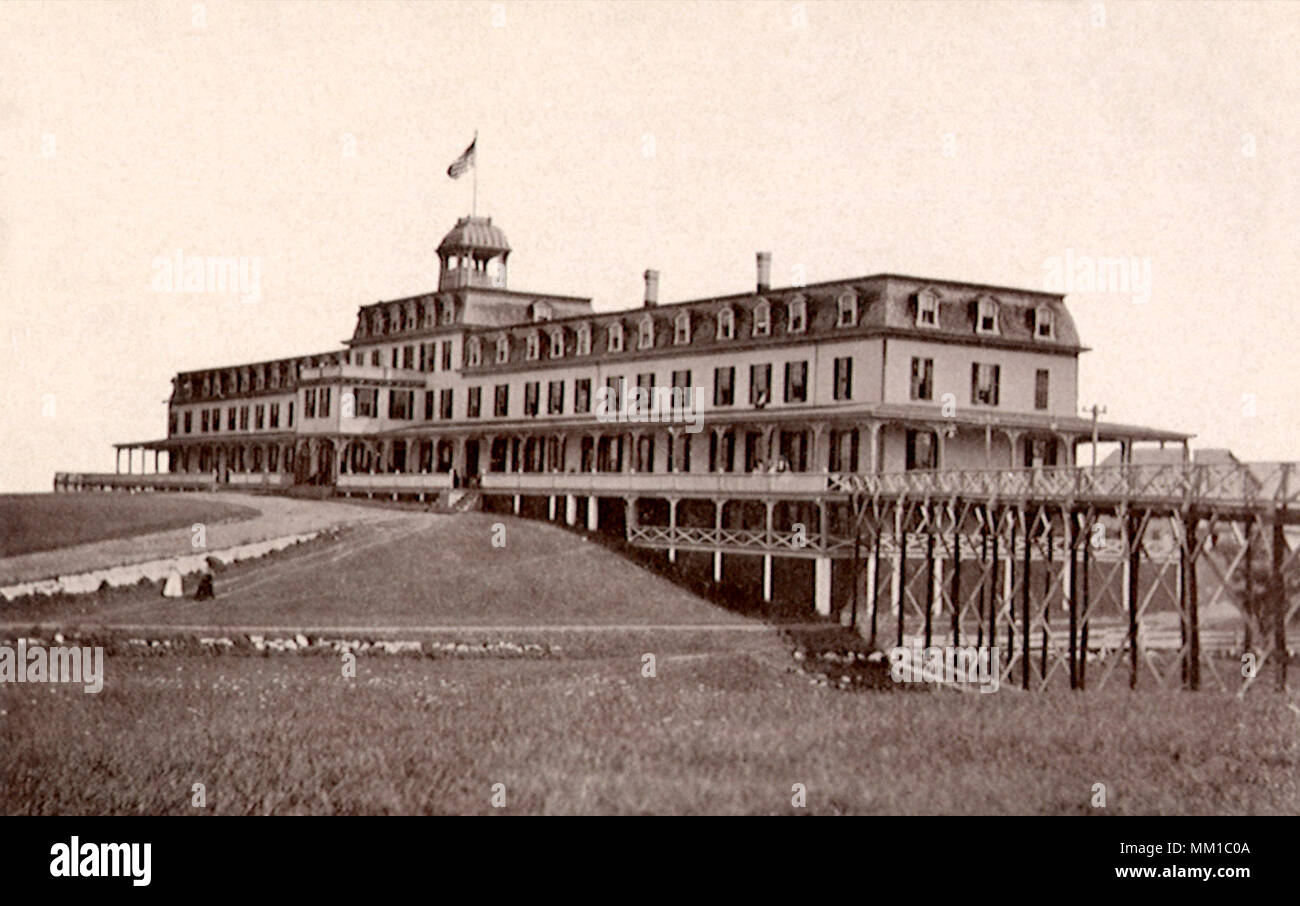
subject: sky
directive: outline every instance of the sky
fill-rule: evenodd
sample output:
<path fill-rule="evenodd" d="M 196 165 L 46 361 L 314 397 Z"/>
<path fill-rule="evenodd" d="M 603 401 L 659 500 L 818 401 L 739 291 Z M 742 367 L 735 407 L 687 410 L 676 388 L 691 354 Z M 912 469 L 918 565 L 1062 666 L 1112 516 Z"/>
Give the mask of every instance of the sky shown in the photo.
<path fill-rule="evenodd" d="M 1300 3 L 1092 3 L 242 3 L 0 4 L 0 492 L 48 490 L 54 471 L 112 471 L 112 443 L 164 437 L 170 380 L 176 371 L 336 350 L 352 332 L 357 306 L 435 289 L 438 241 L 471 206 L 472 179 L 449 180 L 445 170 L 478 131 L 478 213 L 490 215 L 511 240 L 510 287 L 588 296 L 599 311 L 638 306 L 644 269 L 659 269 L 661 302 L 750 290 L 756 250 L 771 250 L 776 286 L 888 272 L 1043 290 L 1073 262 L 1067 302 L 1088 351 L 1080 359 L 1080 403 L 1106 406 L 1106 420 L 1195 432 L 1194 446 L 1227 447 L 1246 459 L 1300 459 L 1294 363 L 1300 278 Z M 178 255 L 244 258 L 253 293 L 166 291 L 160 262 Z M 1138 281 L 1086 284 L 1086 258 L 1123 259 Z"/>

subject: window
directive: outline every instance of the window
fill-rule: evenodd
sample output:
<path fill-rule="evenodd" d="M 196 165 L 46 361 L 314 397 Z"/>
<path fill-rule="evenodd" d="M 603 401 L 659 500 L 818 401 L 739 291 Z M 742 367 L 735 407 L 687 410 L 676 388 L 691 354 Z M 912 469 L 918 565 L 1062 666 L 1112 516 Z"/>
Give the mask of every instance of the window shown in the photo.
<path fill-rule="evenodd" d="M 359 387 L 354 390 L 355 417 L 373 418 L 378 416 L 378 388 L 369 388 Z"/>
<path fill-rule="evenodd" d="M 442 370 L 447 371 L 452 369 L 452 360 L 453 346 L 452 341 L 444 341 L 441 345 L 441 366 Z"/>
<path fill-rule="evenodd" d="M 623 326 L 621 322 L 612 322 L 608 328 L 607 351 L 612 353 L 617 352 L 622 352 L 624 347 L 624 341 Z"/>
<path fill-rule="evenodd" d="M 173 411 L 174 412 L 169 412 L 168 425 L 168 437 L 177 434 L 177 426 L 178 418 L 177 413 Z"/>
<path fill-rule="evenodd" d="M 209 430 L 210 414 L 208 409 L 204 408 L 201 412 L 201 425 L 200 429 L 201 433 L 207 433 Z"/>
<path fill-rule="evenodd" d="M 395 420 L 411 420 L 414 416 L 414 391 L 393 389 L 389 391 L 388 418 Z"/>
<path fill-rule="evenodd" d="M 851 357 L 841 357 L 834 360 L 833 381 L 833 399 L 838 400 L 850 400 L 852 396 L 852 367 L 853 361 Z"/>
<path fill-rule="evenodd" d="M 309 388 L 304 391 L 304 418 L 314 418 L 316 411 L 316 392 L 314 388 Z M 244 427 L 246 430 L 246 420 L 241 413 L 241 419 L 244 423 Z"/>
<path fill-rule="evenodd" d="M 191 433 L 192 429 L 192 410 L 186 410 L 183 414 L 183 431 L 187 434 Z"/>
<path fill-rule="evenodd" d="M 729 406 L 734 404 L 735 366 L 714 368 L 714 406 Z"/>
<path fill-rule="evenodd" d="M 971 402 L 975 405 L 998 406 L 999 388 L 1000 366 L 995 364 L 974 363 L 972 367 L 971 390 Z"/>
<path fill-rule="evenodd" d="M 560 358 L 564 356 L 565 352 L 565 340 L 563 328 L 557 328 L 550 333 L 549 338 L 549 352 L 551 358 Z"/>
<path fill-rule="evenodd" d="M 265 425 L 265 404 L 259 404 L 255 406 L 254 415 L 254 426 L 255 430 L 263 430 Z"/>
<path fill-rule="evenodd" d="M 844 292 L 837 298 L 837 319 L 836 326 L 841 328 L 857 326 L 858 320 L 858 298 L 854 292 Z"/>
<path fill-rule="evenodd" d="M 273 429 L 279 427 L 280 419 L 280 403 L 271 403 L 269 409 L 269 427 Z"/>
<path fill-rule="evenodd" d="M 447 303 L 442 306 L 442 324 L 447 325 L 455 323 L 455 312 L 454 303 Z"/>
<path fill-rule="evenodd" d="M 785 402 L 804 402 L 807 398 L 807 361 L 802 361 L 785 363 Z"/>
<path fill-rule="evenodd" d="M 591 355 L 591 327 L 587 324 L 581 324 L 576 331 L 576 343 L 577 347 L 576 352 L 577 355 Z"/>
<path fill-rule="evenodd" d="M 607 391 L 606 400 L 606 405 L 616 412 L 621 409 L 624 383 L 623 377 L 618 377 L 611 376 L 606 378 L 606 387 Z"/>
<path fill-rule="evenodd" d="M 689 389 L 692 385 L 692 372 L 689 369 L 685 370 L 677 370 L 672 372 L 672 386 L 675 388 Z"/>
<path fill-rule="evenodd" d="M 999 334 L 998 323 L 998 305 L 995 299 L 988 296 L 982 296 L 977 303 L 977 309 L 976 332 L 982 334 Z"/>
<path fill-rule="evenodd" d="M 722 308 L 718 313 L 716 339 L 721 340 L 730 340 L 734 339 L 735 333 L 735 311 L 729 306 Z"/>
<path fill-rule="evenodd" d="M 430 353 L 433 344 L 419 344 L 417 348 L 418 350 L 418 357 L 417 366 L 419 371 L 424 372 L 434 370 L 434 361 Z"/>
<path fill-rule="evenodd" d="M 574 406 L 574 412 L 579 414 L 590 412 L 591 399 L 591 379 L 577 379 L 575 383 Z"/>
<path fill-rule="evenodd" d="M 330 400 L 331 390 L 328 386 L 320 389 L 319 404 L 318 413 L 320 418 L 328 418 L 330 414 Z"/>
<path fill-rule="evenodd" d="M 529 416 L 536 416 L 539 411 L 539 381 L 530 381 L 525 384 L 524 409 L 524 415 Z"/>
<path fill-rule="evenodd" d="M 526 360 L 537 360 L 540 355 L 540 334 L 535 330 L 528 333 L 526 341 Z"/>
<path fill-rule="evenodd" d="M 434 399 L 435 395 L 433 390 L 426 390 L 424 394 L 424 420 L 429 421 L 433 419 L 434 415 Z"/>
<path fill-rule="evenodd" d="M 382 362 L 381 355 L 381 350 L 376 349 L 371 352 L 371 366 L 376 367 L 380 367 Z"/>
<path fill-rule="evenodd" d="M 939 297 L 935 291 L 928 289 L 919 293 L 917 297 L 917 318 L 916 323 L 918 327 L 939 327 Z"/>
<path fill-rule="evenodd" d="M 453 416 L 453 392 L 451 388 L 444 388 L 439 391 L 439 419 L 450 420 Z"/>
<path fill-rule="evenodd" d="M 770 390 L 772 366 L 768 364 L 758 365 L 750 365 L 750 404 L 759 408 L 766 406 L 770 401 Z"/>
<path fill-rule="evenodd" d="M 496 364 L 503 364 L 508 362 L 510 353 L 510 344 L 508 336 L 503 335 L 496 340 Z"/>
<path fill-rule="evenodd" d="M 805 332 L 807 325 L 807 302 L 801 295 L 790 302 L 787 311 L 787 333 L 800 333 Z"/>
<path fill-rule="evenodd" d="M 479 418 L 481 415 L 481 407 L 482 387 L 475 387 L 467 388 L 466 418 Z"/>
<path fill-rule="evenodd" d="M 654 322 L 652 317 L 647 315 L 640 320 L 638 330 L 638 349 L 644 349 L 652 348 L 654 345 Z"/>
<path fill-rule="evenodd" d="M 911 361 L 911 385 L 910 398 L 914 400 L 933 400 L 933 359 L 913 357 Z"/>
<path fill-rule="evenodd" d="M 497 384 L 494 390 L 494 415 L 497 417 L 504 417 L 508 416 L 509 384 Z"/>
<path fill-rule="evenodd" d="M 294 402 L 290 401 L 288 404 L 287 417 L 287 427 L 293 427 L 294 423 Z"/>
<path fill-rule="evenodd" d="M 1054 320 L 1052 310 L 1046 306 L 1039 306 L 1034 311 L 1034 335 L 1036 339 L 1054 339 Z"/>
<path fill-rule="evenodd" d="M 905 466 L 906 470 L 925 469 L 934 469 L 938 467 L 937 456 L 937 439 L 934 432 L 910 429 L 906 433 L 906 453 Z"/>
<path fill-rule="evenodd" d="M 227 414 L 227 431 L 233 431 L 236 427 L 236 407 L 228 407 Z"/>
<path fill-rule="evenodd" d="M 654 373 L 640 373 L 637 377 L 637 391 L 635 402 L 636 407 L 635 412 L 642 414 L 649 414 L 652 410 L 654 398 L 654 390 L 656 382 Z"/>
<path fill-rule="evenodd" d="M 391 367 L 395 368 L 399 367 L 399 363 L 400 347 L 392 347 L 390 351 L 390 363 Z"/>
<path fill-rule="evenodd" d="M 548 414 L 562 414 L 564 403 L 564 381 L 550 381 L 548 387 L 548 405 L 547 410 Z"/>
<path fill-rule="evenodd" d="M 762 300 L 756 306 L 754 310 L 754 317 L 752 333 L 753 336 L 766 336 L 770 335 L 770 305 L 766 300 Z"/>
<path fill-rule="evenodd" d="M 1040 410 L 1046 410 L 1049 406 L 1049 373 L 1048 369 L 1037 369 L 1035 377 L 1035 397 L 1034 408 Z"/>
<path fill-rule="evenodd" d="M 674 344 L 678 345 L 689 344 L 691 341 L 691 320 L 689 311 L 683 311 L 678 314 L 674 320 Z"/>
<path fill-rule="evenodd" d="M 478 338 L 471 338 L 467 347 L 467 363 L 469 367 L 477 367 L 481 365 L 481 344 Z"/>
<path fill-rule="evenodd" d="M 533 321 L 548 321 L 552 319 L 553 315 L 553 310 L 549 303 L 543 302 L 538 302 L 533 304 Z"/>
<path fill-rule="evenodd" d="M 402 366 L 404 369 L 413 370 L 415 366 L 415 356 L 414 352 L 415 346 L 408 345 L 403 348 L 403 362 Z"/>

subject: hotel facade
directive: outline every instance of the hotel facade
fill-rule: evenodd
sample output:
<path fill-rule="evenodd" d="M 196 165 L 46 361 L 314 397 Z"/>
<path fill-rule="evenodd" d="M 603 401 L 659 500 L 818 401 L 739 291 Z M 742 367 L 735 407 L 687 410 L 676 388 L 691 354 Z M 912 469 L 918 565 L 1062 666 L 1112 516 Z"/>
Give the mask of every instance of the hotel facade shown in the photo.
<path fill-rule="evenodd" d="M 1189 434 L 1095 421 L 1079 416 L 1078 361 L 1085 350 L 1061 294 L 890 274 L 878 274 L 794 287 L 771 286 L 771 255 L 758 253 L 754 287 L 734 295 L 660 304 L 657 271 L 646 271 L 643 304 L 625 311 L 595 312 L 589 298 L 511 289 L 507 279 L 510 244 L 489 217 L 460 218 L 437 248 L 440 274 L 436 292 L 360 306 L 351 338 L 330 352 L 182 372 L 173 379 L 165 438 L 119 444 L 116 474 L 56 476 L 56 489 L 99 487 L 155 489 L 242 489 L 439 501 L 446 506 L 484 506 L 622 534 L 636 545 L 705 556 L 704 571 L 722 581 L 725 554 L 742 552 L 756 563 L 756 587 L 773 599 L 773 556 L 811 561 L 813 604 L 830 613 L 833 560 L 845 558 L 845 476 L 918 471 L 1037 469 L 1072 466 L 1094 441 L 1119 443 L 1127 460 L 1136 442 L 1188 444 Z M 713 530 L 705 541 L 685 529 Z"/>

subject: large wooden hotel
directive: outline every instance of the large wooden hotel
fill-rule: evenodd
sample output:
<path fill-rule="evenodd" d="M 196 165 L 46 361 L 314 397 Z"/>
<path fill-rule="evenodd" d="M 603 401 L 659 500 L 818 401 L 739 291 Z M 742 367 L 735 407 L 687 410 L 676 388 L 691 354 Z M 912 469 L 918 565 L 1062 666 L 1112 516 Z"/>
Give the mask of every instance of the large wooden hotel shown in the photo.
<path fill-rule="evenodd" d="M 589 298 L 511 289 L 506 278 L 511 246 L 491 217 L 461 218 L 437 247 L 440 273 L 436 292 L 360 306 L 351 338 L 339 350 L 183 372 L 174 377 L 165 439 L 119 444 L 117 474 L 58 476 L 57 486 L 159 489 L 316 489 L 314 493 L 427 501 L 523 513 L 591 530 L 612 531 L 721 580 L 733 578 L 768 600 L 785 596 L 811 603 L 824 614 L 844 595 L 837 571 L 846 557 L 844 477 L 926 470 L 1000 470 L 1071 466 L 1094 440 L 1120 444 L 1127 457 L 1137 442 L 1188 444 L 1186 434 L 1082 418 L 1076 393 L 1081 340 L 1060 294 L 880 273 L 793 288 L 771 286 L 771 255 L 758 253 L 755 286 L 733 295 L 664 304 L 658 299 L 658 273 L 646 270 L 643 304 L 622 311 L 594 312 Z"/>

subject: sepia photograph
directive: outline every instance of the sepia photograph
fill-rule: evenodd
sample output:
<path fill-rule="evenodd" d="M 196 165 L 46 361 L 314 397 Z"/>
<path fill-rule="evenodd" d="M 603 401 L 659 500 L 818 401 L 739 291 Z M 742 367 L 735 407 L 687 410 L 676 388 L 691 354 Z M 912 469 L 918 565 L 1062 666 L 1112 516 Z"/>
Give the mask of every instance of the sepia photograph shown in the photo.
<path fill-rule="evenodd" d="M 1300 412 L 1294 385 L 1300 329 L 1300 2 L 980 2 L 251 2 L 247 0 L 4 3 L 0 13 L 0 812 L 9 838 L 41 828 L 22 875 L 122 889 L 154 886 L 181 864 L 166 840 L 207 838 L 162 816 L 885 816 L 942 835 L 953 817 L 1038 820 L 1000 834 L 1104 834 L 1080 879 L 1249 880 L 1261 845 L 1241 824 L 1057 823 L 1099 816 L 1224 820 L 1300 814 Z M 246 821 L 212 838 L 253 860 L 282 833 Z M 345 858 L 332 826 L 306 825 L 318 858 Z M 969 859 L 995 858 L 1001 846 L 976 836 Z M 400 823 L 376 822 L 365 835 L 406 837 Z"/>

